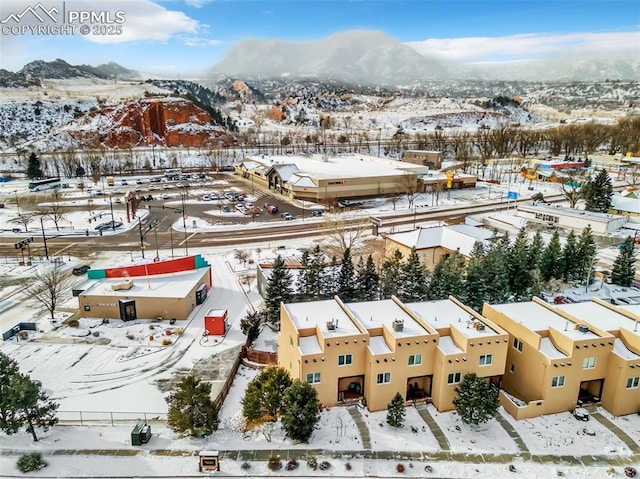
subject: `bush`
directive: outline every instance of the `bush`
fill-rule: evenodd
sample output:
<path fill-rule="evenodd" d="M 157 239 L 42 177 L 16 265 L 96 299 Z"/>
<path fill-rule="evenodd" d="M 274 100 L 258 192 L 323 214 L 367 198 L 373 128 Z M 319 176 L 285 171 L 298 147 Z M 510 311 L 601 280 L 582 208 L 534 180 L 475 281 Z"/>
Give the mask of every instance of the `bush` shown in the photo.
<path fill-rule="evenodd" d="M 43 459 L 41 453 L 35 452 L 33 453 L 25 454 L 20 457 L 17 462 L 17 466 L 20 471 L 21 472 L 25 473 L 39 470 L 45 467 L 47 464 Z"/>
<path fill-rule="evenodd" d="M 268 461 L 268 468 L 272 471 L 280 470 L 282 467 L 282 463 L 279 456 L 271 456 Z"/>
<path fill-rule="evenodd" d="M 313 456 L 311 456 L 307 458 L 307 465 L 310 469 L 315 470 L 316 470 L 318 465 L 317 463 L 317 459 Z"/>
<path fill-rule="evenodd" d="M 246 470 L 250 469 L 251 466 L 249 462 L 246 461 L 242 463 L 241 468 L 242 470 Z"/>
<path fill-rule="evenodd" d="M 134 340 L 135 338 L 134 334 L 130 333 L 126 335 L 126 338 L 130 340 Z"/>
<path fill-rule="evenodd" d="M 184 333 L 184 329 L 182 328 L 177 328 L 174 333 L 174 334 L 178 336 L 182 336 Z"/>
<path fill-rule="evenodd" d="M 68 326 L 71 327 L 79 327 L 79 320 L 75 319 L 72 319 L 68 321 Z"/>
<path fill-rule="evenodd" d="M 153 330 L 155 329 L 154 325 L 151 324 L 148 326 L 149 330 Z"/>
<path fill-rule="evenodd" d="M 398 473 L 403 473 L 405 470 L 405 466 L 403 464 L 399 463 L 398 465 L 397 463 L 396 469 Z"/>
<path fill-rule="evenodd" d="M 162 344 L 163 346 L 167 346 L 172 344 L 172 340 L 167 338 L 165 339 L 163 339 Z"/>
<path fill-rule="evenodd" d="M 92 334 L 93 337 L 99 337 L 100 335 L 100 331 L 93 331 Z"/>
<path fill-rule="evenodd" d="M 299 464 L 297 460 L 298 459 L 292 458 L 287 463 L 285 467 L 286 470 L 289 471 L 295 470 L 298 466 Z"/>
<path fill-rule="evenodd" d="M 345 465 L 345 469 L 348 471 L 350 471 L 352 468 L 351 464 L 348 461 Z"/>
<path fill-rule="evenodd" d="M 324 471 L 325 470 L 329 469 L 331 465 L 330 464 L 328 461 L 324 461 L 320 463 L 319 468 L 319 469 Z"/>

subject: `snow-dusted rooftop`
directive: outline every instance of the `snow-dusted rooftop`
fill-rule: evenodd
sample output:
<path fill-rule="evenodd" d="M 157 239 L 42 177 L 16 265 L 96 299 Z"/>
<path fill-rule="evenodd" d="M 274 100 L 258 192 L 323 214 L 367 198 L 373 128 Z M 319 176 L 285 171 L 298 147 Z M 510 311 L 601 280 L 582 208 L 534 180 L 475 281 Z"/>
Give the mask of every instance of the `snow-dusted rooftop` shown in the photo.
<path fill-rule="evenodd" d="M 161 275 L 152 275 L 144 277 L 126 278 L 110 278 L 97 280 L 89 287 L 82 292 L 82 296 L 89 295 L 123 297 L 157 297 L 182 298 L 186 296 L 201 279 L 203 274 L 203 269 L 194 271 L 181 273 L 173 273 Z M 123 283 L 129 279 L 133 281 L 133 286 L 129 289 L 115 290 L 111 289 L 113 285 Z"/>
<path fill-rule="evenodd" d="M 420 317 L 430 326 L 437 330 L 442 328 L 453 327 L 460 331 L 466 338 L 475 338 L 495 335 L 500 333 L 494 330 L 484 323 L 484 329 L 478 329 L 473 327 L 472 322 L 479 322 L 464 309 L 451 300 L 446 300 L 410 303 L 405 303 L 406 306 Z"/>
<path fill-rule="evenodd" d="M 532 205 L 526 204 L 528 205 L 518 205 L 517 209 L 522 211 L 535 212 L 566 216 L 570 217 L 586 219 L 590 221 L 607 223 L 613 220 L 624 218 L 619 215 L 615 215 L 606 213 L 601 213 L 575 209 L 564 206 L 558 206 Z"/>
<path fill-rule="evenodd" d="M 453 341 L 450 336 L 444 336 L 439 339 L 438 348 L 443 351 L 443 353 L 447 355 L 464 353 L 461 349 L 457 347 Z"/>
<path fill-rule="evenodd" d="M 410 248 L 415 247 L 418 251 L 424 249 L 439 247 L 443 247 L 453 251 L 458 250 L 461 255 L 469 256 L 476 242 L 480 242 L 486 245 L 490 244 L 489 239 L 494 238 L 494 233 L 488 229 L 461 224 L 462 225 L 428 227 L 424 228 L 420 228 L 407 232 L 386 235 L 386 238 Z"/>
<path fill-rule="evenodd" d="M 287 303 L 285 307 L 297 330 L 319 327 L 325 336 L 331 337 L 336 336 L 347 336 L 361 333 L 359 329 L 335 299 L 298 303 Z M 335 326 L 334 330 L 327 327 L 328 322 L 333 322 Z"/>
<path fill-rule="evenodd" d="M 626 197 L 619 194 L 614 194 L 611 198 L 611 208 L 616 210 L 633 213 L 640 213 L 640 199 L 635 198 L 631 197 Z"/>
<path fill-rule="evenodd" d="M 369 348 L 372 354 L 376 355 L 381 354 L 387 354 L 392 352 L 386 343 L 382 336 L 374 336 L 369 339 Z"/>
<path fill-rule="evenodd" d="M 253 162 L 277 169 L 284 181 L 288 181 L 297 172 L 300 176 L 307 175 L 320 179 L 358 177 L 395 176 L 404 176 L 408 170 L 418 173 L 424 173 L 428 172 L 428 167 L 421 167 L 414 164 L 359 154 L 336 156 L 313 155 L 309 156 L 257 156 L 247 157 L 243 161 L 249 160 Z"/>
<path fill-rule="evenodd" d="M 636 334 L 640 335 L 640 324 L 620 312 L 614 311 L 606 307 L 595 302 L 578 303 L 557 305 L 557 308 L 565 311 L 580 320 L 588 323 L 604 331 L 611 332 L 623 328 L 629 331 L 636 330 Z M 640 305 L 628 306 L 622 306 L 618 308 L 621 310 L 627 310 L 633 312 L 640 313 Z"/>
<path fill-rule="evenodd" d="M 299 347 L 303 355 L 320 354 L 322 350 L 318 342 L 316 334 L 312 336 L 301 337 L 299 341 Z"/>
<path fill-rule="evenodd" d="M 397 304 L 393 300 L 372 301 L 368 302 L 350 303 L 346 305 L 353 314 L 367 330 L 385 326 L 395 337 L 402 338 L 430 334 L 431 332 L 427 330 L 408 314 Z M 403 321 L 403 326 L 401 331 L 395 331 L 391 324 L 396 320 Z"/>
<path fill-rule="evenodd" d="M 550 339 L 545 337 L 541 339 L 540 346 L 539 350 L 544 354 L 551 359 L 559 359 L 568 358 L 565 354 L 556 348 L 556 347 Z"/>
<path fill-rule="evenodd" d="M 504 314 L 512 319 L 516 322 L 522 324 L 532 331 L 539 332 L 548 331 L 551 327 L 573 340 L 591 339 L 601 337 L 591 330 L 584 332 L 574 328 L 578 325 L 572 323 L 555 312 L 533 301 L 516 303 L 491 305 L 493 309 Z"/>
<path fill-rule="evenodd" d="M 618 338 L 617 337 L 614 341 L 613 353 L 617 355 L 626 360 L 636 361 L 640 361 L 640 356 L 627 348 L 623 341 Z"/>

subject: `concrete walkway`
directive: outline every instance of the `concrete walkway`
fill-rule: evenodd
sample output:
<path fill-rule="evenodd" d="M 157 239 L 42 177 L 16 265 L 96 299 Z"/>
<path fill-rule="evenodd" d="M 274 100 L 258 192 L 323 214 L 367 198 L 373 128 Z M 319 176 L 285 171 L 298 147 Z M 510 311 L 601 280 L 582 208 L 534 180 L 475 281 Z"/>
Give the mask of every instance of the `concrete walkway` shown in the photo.
<path fill-rule="evenodd" d="M 371 445 L 370 434 L 366 423 L 363 418 L 359 406 L 348 406 L 347 410 L 353 419 L 359 431 L 362 441 L 363 445 L 363 449 L 367 450 L 371 450 Z"/>
<path fill-rule="evenodd" d="M 438 443 L 441 450 L 446 451 L 450 451 L 450 446 L 449 442 L 444 433 L 440 427 L 430 414 L 426 405 L 427 404 L 416 404 L 415 408 L 418 413 L 428 426 L 436 439 Z"/>
<path fill-rule="evenodd" d="M 518 447 L 521 452 L 529 453 L 529 450 L 522 438 L 512 425 L 508 421 L 507 419 L 503 417 L 499 410 L 495 417 L 495 418 L 503 428 L 514 441 Z"/>
<path fill-rule="evenodd" d="M 600 413 L 596 411 L 591 411 L 590 416 L 599 422 L 613 433 L 623 442 L 624 442 L 635 455 L 640 455 L 640 446 L 627 434 L 623 431 L 611 421 L 605 417 Z"/>

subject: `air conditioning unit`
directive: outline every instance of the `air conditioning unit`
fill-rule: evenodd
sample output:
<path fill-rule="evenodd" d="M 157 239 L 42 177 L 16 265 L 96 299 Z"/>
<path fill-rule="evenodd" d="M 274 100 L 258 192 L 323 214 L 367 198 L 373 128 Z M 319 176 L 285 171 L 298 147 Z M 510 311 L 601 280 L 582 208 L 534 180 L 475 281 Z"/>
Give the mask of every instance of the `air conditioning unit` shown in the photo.
<path fill-rule="evenodd" d="M 581 324 L 578 329 L 579 329 L 580 332 L 585 333 L 589 332 L 589 327 L 587 325 L 583 324 Z"/>
<path fill-rule="evenodd" d="M 394 331 L 398 332 L 403 330 L 403 327 L 404 321 L 400 319 L 395 319 L 392 324 L 392 327 Z"/>
<path fill-rule="evenodd" d="M 480 322 L 478 322 L 476 328 L 479 331 L 484 331 L 485 329 L 485 324 Z"/>
<path fill-rule="evenodd" d="M 332 330 L 336 330 L 337 326 L 336 322 L 332 321 L 328 321 L 326 324 L 327 326 L 327 330 L 332 331 Z"/>

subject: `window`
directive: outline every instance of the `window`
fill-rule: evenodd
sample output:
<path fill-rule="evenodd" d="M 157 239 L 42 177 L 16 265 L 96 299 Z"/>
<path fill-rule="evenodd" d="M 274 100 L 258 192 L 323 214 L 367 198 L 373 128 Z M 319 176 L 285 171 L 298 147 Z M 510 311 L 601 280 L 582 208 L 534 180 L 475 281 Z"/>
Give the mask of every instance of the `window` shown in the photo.
<path fill-rule="evenodd" d="M 351 354 L 348 354 L 344 355 L 339 355 L 338 358 L 338 362 L 339 366 L 352 364 L 352 356 Z"/>
<path fill-rule="evenodd" d="M 457 372 L 459 373 L 450 373 L 448 376 L 447 384 L 456 384 L 460 382 L 461 378 L 461 373 Z"/>
<path fill-rule="evenodd" d="M 391 378 L 391 374 L 387 372 L 388 373 L 381 373 L 377 374 L 377 384 L 383 384 L 390 383 Z"/>
<path fill-rule="evenodd" d="M 480 366 L 484 366 L 491 365 L 492 363 L 492 354 L 488 354 L 486 355 L 481 355 L 480 358 L 479 364 Z"/>
<path fill-rule="evenodd" d="M 291 335 L 290 337 L 290 345 L 292 348 L 293 344 L 293 339 Z"/>
<path fill-rule="evenodd" d="M 631 389 L 638 388 L 640 384 L 640 377 L 631 377 L 633 378 L 629 378 L 627 382 L 627 389 Z"/>
<path fill-rule="evenodd" d="M 414 355 L 410 355 L 408 359 L 408 365 L 411 366 L 416 365 L 420 365 L 421 363 L 421 354 L 416 354 Z"/>
<path fill-rule="evenodd" d="M 321 374 L 319 373 L 308 373 L 307 375 L 306 382 L 310 384 L 316 384 L 320 383 Z"/>
<path fill-rule="evenodd" d="M 514 338 L 513 345 L 513 347 L 519 351 L 522 351 L 523 349 L 523 342 L 516 338 Z"/>
<path fill-rule="evenodd" d="M 90 305 L 86 305 L 85 303 L 84 307 L 84 311 L 91 311 L 91 307 Z"/>
<path fill-rule="evenodd" d="M 552 386 L 553 388 L 558 387 L 563 387 L 565 382 L 565 376 L 558 376 L 552 378 Z"/>
<path fill-rule="evenodd" d="M 583 369 L 591 369 L 595 368 L 596 362 L 596 357 L 588 357 L 583 359 Z"/>
<path fill-rule="evenodd" d="M 515 366 L 516 365 L 512 364 L 510 366 L 510 372 L 513 373 L 515 372 Z"/>

